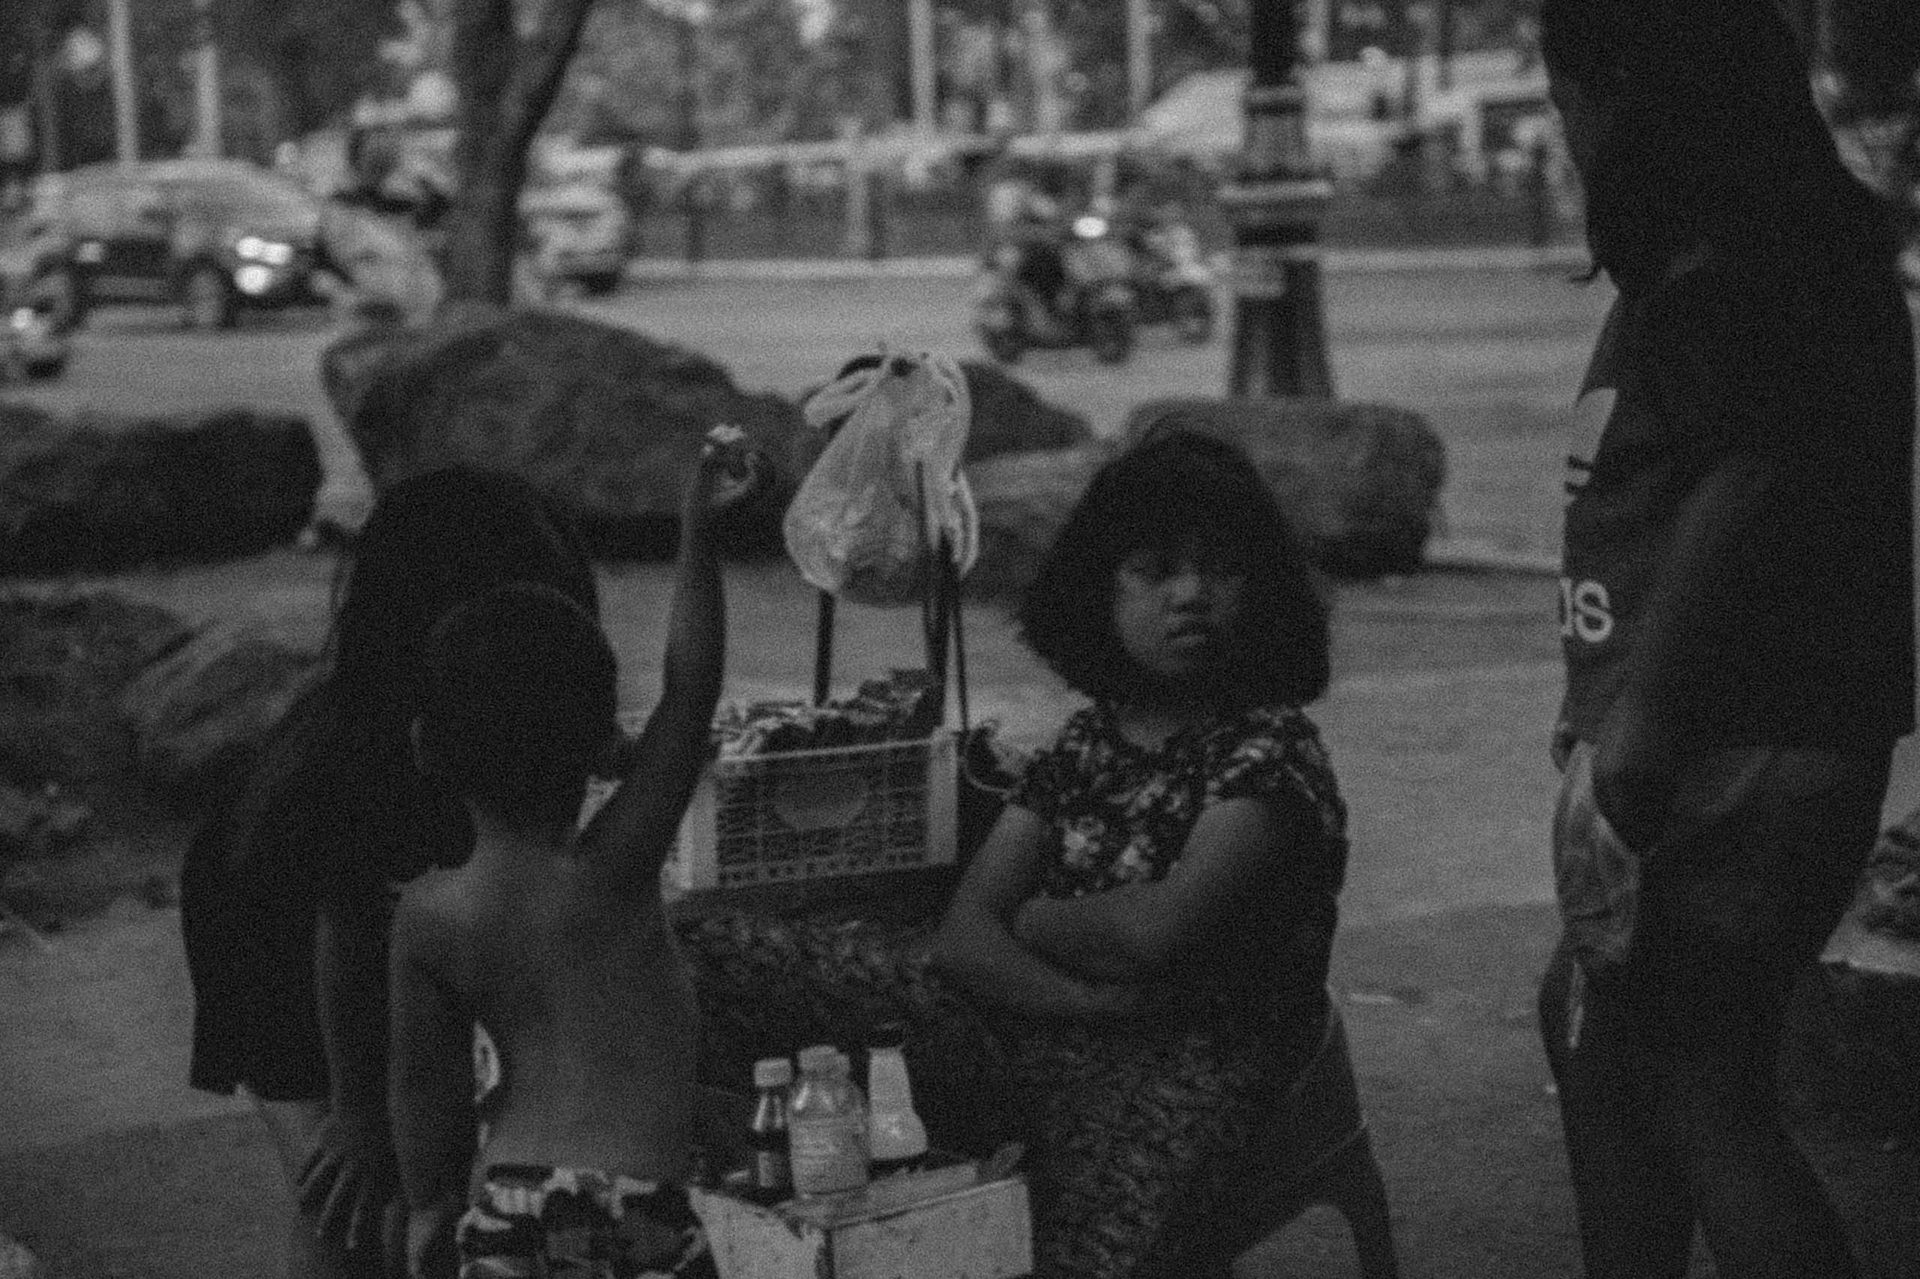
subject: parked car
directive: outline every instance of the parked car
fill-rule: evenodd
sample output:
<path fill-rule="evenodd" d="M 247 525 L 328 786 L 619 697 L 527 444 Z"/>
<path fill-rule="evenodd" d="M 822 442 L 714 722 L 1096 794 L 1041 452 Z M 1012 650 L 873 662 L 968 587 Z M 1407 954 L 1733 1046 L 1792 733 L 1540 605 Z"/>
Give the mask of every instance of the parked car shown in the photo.
<path fill-rule="evenodd" d="M 178 306 L 184 325 L 202 329 L 230 328 L 244 310 L 324 303 L 335 271 L 322 241 L 323 201 L 297 185 L 249 162 L 221 159 L 184 159 L 88 166 L 51 178 L 39 202 L 67 244 L 68 267 L 80 311 L 103 302 L 161 302 Z"/>
<path fill-rule="evenodd" d="M 521 196 L 519 207 L 532 269 L 548 290 L 571 284 L 590 294 L 608 294 L 617 288 L 635 248 L 636 224 L 624 201 L 613 191 L 592 183 L 569 183 L 562 185 L 530 189 Z"/>

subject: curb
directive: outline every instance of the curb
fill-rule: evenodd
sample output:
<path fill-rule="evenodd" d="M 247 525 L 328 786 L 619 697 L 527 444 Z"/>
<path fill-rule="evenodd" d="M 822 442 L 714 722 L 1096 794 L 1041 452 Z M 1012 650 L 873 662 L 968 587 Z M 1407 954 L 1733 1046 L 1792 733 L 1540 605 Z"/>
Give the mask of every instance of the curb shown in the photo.
<path fill-rule="evenodd" d="M 629 263 L 625 274 L 632 280 L 679 282 L 745 280 L 817 281 L 904 278 L 966 278 L 981 269 L 977 256 L 939 255 L 871 260 L 851 258 L 673 260 L 638 258 Z M 1373 273 L 1520 270 L 1525 271 L 1580 270 L 1589 263 L 1584 247 L 1569 245 L 1540 248 L 1526 246 L 1498 247 L 1394 249 L 1339 249 L 1323 253 L 1324 268 L 1335 273 Z M 1225 253 L 1215 255 L 1214 266 L 1224 279 L 1230 267 Z"/>
<path fill-rule="evenodd" d="M 1438 538 L 1429 540 L 1422 558 L 1422 566 L 1429 570 L 1469 572 L 1498 572 L 1550 577 L 1557 577 L 1561 569 L 1558 554 L 1514 549 L 1475 539 Z"/>

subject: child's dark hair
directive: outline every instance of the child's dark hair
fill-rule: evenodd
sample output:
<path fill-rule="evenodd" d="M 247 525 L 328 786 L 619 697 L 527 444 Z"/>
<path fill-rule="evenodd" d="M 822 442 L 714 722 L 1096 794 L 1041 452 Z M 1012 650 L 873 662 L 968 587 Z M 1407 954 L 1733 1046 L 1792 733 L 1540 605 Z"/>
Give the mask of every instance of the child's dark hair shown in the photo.
<path fill-rule="evenodd" d="M 1239 446 L 1172 418 L 1152 426 L 1136 445 L 1103 465 L 1073 509 L 1027 589 L 1018 616 L 1023 639 L 1043 661 L 1072 686 L 1097 700 L 1123 701 L 1139 691 L 1142 674 L 1126 653 L 1113 627 L 1113 581 L 1120 562 L 1143 548 L 1174 548 L 1192 538 L 1229 553 L 1246 574 L 1245 603 L 1226 676 L 1234 696 L 1301 706 L 1322 696 L 1329 682 L 1329 618 L 1316 575 L 1270 488 Z"/>
<path fill-rule="evenodd" d="M 422 655 L 430 626 L 450 608 L 512 582 L 532 582 L 556 588 L 592 615 L 598 612 L 597 591 L 591 568 L 566 514 L 523 479 L 507 474 L 456 465 L 408 477 L 384 492 L 358 537 L 333 626 L 333 680 L 345 711 L 362 719 L 412 718 L 420 701 Z"/>
<path fill-rule="evenodd" d="M 567 596 L 549 587 L 518 583 L 455 607 L 432 628 L 426 647 L 426 694 L 420 717 L 420 745 L 427 769 L 482 812 L 516 825 L 540 825 L 570 820 L 578 813 L 586 779 L 598 757 L 617 734 L 617 661 L 595 619 Z"/>

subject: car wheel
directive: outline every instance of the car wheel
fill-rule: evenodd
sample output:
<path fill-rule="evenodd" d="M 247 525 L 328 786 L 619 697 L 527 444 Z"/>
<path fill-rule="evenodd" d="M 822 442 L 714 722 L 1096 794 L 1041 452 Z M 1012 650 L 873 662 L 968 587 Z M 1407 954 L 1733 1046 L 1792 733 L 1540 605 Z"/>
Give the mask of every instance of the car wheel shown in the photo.
<path fill-rule="evenodd" d="M 1134 335 L 1131 319 L 1125 312 L 1114 309 L 1097 312 L 1089 320 L 1089 343 L 1097 360 L 1106 364 L 1120 364 L 1126 362 L 1131 353 Z"/>
<path fill-rule="evenodd" d="M 1212 301 L 1206 292 L 1196 288 L 1181 291 L 1174 300 L 1174 326 L 1176 334 L 1181 341 L 1194 345 L 1205 344 L 1213 335 L 1215 323 Z"/>
<path fill-rule="evenodd" d="M 581 284 L 587 296 L 600 297 L 612 295 L 618 290 L 622 281 L 622 275 L 618 272 L 596 272 L 581 277 Z"/>
<path fill-rule="evenodd" d="M 36 361 L 28 361 L 25 366 L 26 376 L 36 380 L 51 380 L 60 376 L 67 370 L 70 356 L 62 355 L 57 357 Z"/>
<path fill-rule="evenodd" d="M 193 268 L 186 277 L 182 292 L 182 319 L 185 327 L 198 331 L 212 331 L 232 327 L 236 317 L 236 308 L 231 288 L 224 272 L 210 264 L 202 264 Z"/>
<path fill-rule="evenodd" d="M 40 287 L 48 305 L 47 309 L 58 331 L 67 332 L 79 328 L 86 321 L 88 309 L 83 279 L 77 271 L 69 267 L 54 271 L 47 275 Z"/>

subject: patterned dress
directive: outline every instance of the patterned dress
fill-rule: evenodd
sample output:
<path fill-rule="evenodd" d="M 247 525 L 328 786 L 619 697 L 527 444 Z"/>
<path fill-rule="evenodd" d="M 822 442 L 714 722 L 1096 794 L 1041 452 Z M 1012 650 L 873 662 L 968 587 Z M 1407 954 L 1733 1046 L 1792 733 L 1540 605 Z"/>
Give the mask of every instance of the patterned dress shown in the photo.
<path fill-rule="evenodd" d="M 1212 802 L 1255 797 L 1273 805 L 1287 838 L 1275 847 L 1276 896 L 1289 918 L 1230 941 L 1263 959 L 1259 984 L 1169 983 L 1143 1015 L 1119 1027 L 1100 1028 L 1013 1016 L 971 1001 L 927 970 L 924 927 L 884 928 L 726 913 L 683 922 L 679 929 L 702 1009 L 703 1079 L 744 1090 L 754 1056 L 821 1041 L 856 1047 L 880 1021 L 904 1022 L 916 1102 L 937 1147 L 983 1153 L 1005 1140 L 1021 1140 L 1033 1196 L 1037 1272 L 1051 1279 L 1132 1279 L 1180 1273 L 1191 1246 L 1205 1239 L 1208 1209 L 1239 1173 L 1237 1158 L 1255 1148 L 1284 1090 L 1316 1045 L 1326 1014 L 1325 979 L 1346 855 L 1345 808 L 1315 727 L 1296 707 L 1254 707 L 1194 725 L 1149 751 L 1119 735 L 1109 709 L 1096 706 L 1077 714 L 1025 772 L 1011 800 L 1047 819 L 1059 836 L 1042 876 L 1044 893 L 1072 897 L 1163 877 L 1178 860 L 1203 807 Z M 1293 951 L 1276 965 L 1273 947 Z"/>
<path fill-rule="evenodd" d="M 1024 1101 L 1040 1269 L 1049 1276 L 1143 1276 L 1181 1273 L 1188 1252 L 1204 1241 L 1208 1210 L 1239 1172 L 1238 1159 L 1255 1147 L 1286 1086 L 1311 1055 L 1326 1017 L 1325 980 L 1346 856 L 1345 809 L 1316 729 L 1296 707 L 1258 707 L 1212 717 L 1177 733 L 1154 750 L 1136 746 L 1119 733 L 1111 709 L 1095 705 L 1071 719 L 1052 748 L 1033 761 L 1011 801 L 1045 818 L 1060 837 L 1041 878 L 1048 896 L 1074 897 L 1161 878 L 1175 865 L 1202 810 L 1211 803 L 1251 797 L 1272 804 L 1288 838 L 1274 849 L 1277 903 L 1290 922 L 1223 938 L 1227 952 L 1269 957 L 1258 983 L 1234 986 L 1207 979 L 1166 983 L 1144 1014 L 1116 1028 L 1019 1020 L 1000 1027 L 1017 1095 Z M 1275 946 L 1289 949 L 1278 965 L 1270 961 Z"/>

